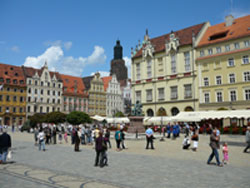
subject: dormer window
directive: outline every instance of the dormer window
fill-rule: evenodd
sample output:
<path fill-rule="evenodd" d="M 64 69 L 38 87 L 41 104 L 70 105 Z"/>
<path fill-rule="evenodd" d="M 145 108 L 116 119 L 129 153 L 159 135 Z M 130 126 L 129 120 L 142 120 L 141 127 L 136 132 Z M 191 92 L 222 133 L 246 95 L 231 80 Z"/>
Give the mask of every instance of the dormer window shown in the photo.
<path fill-rule="evenodd" d="M 8 71 L 7 72 L 6 70 L 5 75 L 8 75 Z"/>
<path fill-rule="evenodd" d="M 223 31 L 225 32 L 216 33 L 210 36 L 209 38 L 210 42 L 211 40 L 215 40 L 223 38 L 227 36 L 228 32 L 229 31 Z"/>

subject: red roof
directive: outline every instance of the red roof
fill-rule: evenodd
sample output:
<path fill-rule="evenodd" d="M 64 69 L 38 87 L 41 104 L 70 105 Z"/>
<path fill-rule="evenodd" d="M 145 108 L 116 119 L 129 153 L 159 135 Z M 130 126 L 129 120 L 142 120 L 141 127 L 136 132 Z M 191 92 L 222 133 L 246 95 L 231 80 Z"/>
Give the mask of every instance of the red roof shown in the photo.
<path fill-rule="evenodd" d="M 225 22 L 212 26 L 209 27 L 206 31 L 199 43 L 198 46 L 199 47 L 225 41 L 229 40 L 243 37 L 248 36 L 250 36 L 250 15 L 249 15 L 234 20 L 233 24 L 231 26 L 227 26 L 226 27 Z"/>
<path fill-rule="evenodd" d="M 106 91 L 108 87 L 109 83 L 109 82 L 112 78 L 112 76 L 108 76 L 106 77 L 102 77 L 103 82 L 104 86 L 104 91 Z"/>
<path fill-rule="evenodd" d="M 192 34 L 194 31 L 194 35 L 197 36 L 204 25 L 206 23 L 200 23 L 202 24 L 195 25 L 178 31 L 174 32 L 175 36 L 179 38 L 180 46 L 192 44 Z M 163 51 L 165 51 L 165 47 L 166 41 L 169 41 L 170 33 L 154 38 L 150 39 L 151 44 L 154 46 L 155 53 Z M 142 48 L 132 57 L 134 58 L 141 57 L 142 55 Z"/>
<path fill-rule="evenodd" d="M 17 66 L 4 64 L 0 63 L 0 85 L 4 84 L 20 86 L 26 86 L 26 82 L 24 74 L 22 68 Z M 9 83 L 7 83 L 7 79 L 9 79 Z"/>
<path fill-rule="evenodd" d="M 61 76 L 63 83 L 63 87 L 68 89 L 65 92 L 63 88 L 63 94 L 66 95 L 72 95 L 70 96 L 79 95 L 85 96 L 88 95 L 84 92 L 85 88 L 83 81 L 81 77 L 77 77 L 68 75 L 62 75 L 64 74 L 59 75 Z"/>

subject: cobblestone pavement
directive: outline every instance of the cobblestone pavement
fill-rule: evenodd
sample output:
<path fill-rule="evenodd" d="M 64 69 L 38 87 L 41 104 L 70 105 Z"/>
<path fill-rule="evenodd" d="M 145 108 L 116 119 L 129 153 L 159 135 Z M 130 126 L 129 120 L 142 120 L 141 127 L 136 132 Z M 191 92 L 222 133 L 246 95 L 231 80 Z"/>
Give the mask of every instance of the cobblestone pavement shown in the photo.
<path fill-rule="evenodd" d="M 73 147 L 69 144 L 60 144 L 47 146 L 46 151 L 38 151 L 38 148 L 33 145 L 33 135 L 25 133 L 17 133 L 12 134 L 13 142 L 13 164 L 0 165 L 0 188 L 15 187 L 27 188 L 32 187 L 44 188 L 51 187 L 92 187 L 97 188 L 114 187 L 149 188 L 153 187 L 157 188 L 166 187 L 224 187 L 241 188 L 249 187 L 250 171 L 250 154 L 242 154 L 243 146 L 239 145 L 235 146 L 230 146 L 230 164 L 220 167 L 213 165 L 207 165 L 206 161 L 211 151 L 208 146 L 208 136 L 200 137 L 199 148 L 198 152 L 187 151 L 183 151 L 180 147 L 182 139 L 172 140 L 167 140 L 164 142 L 155 141 L 156 150 L 145 150 L 145 140 L 127 140 L 126 143 L 128 149 L 121 152 L 116 152 L 112 149 L 108 151 L 109 163 L 108 167 L 101 168 L 92 166 L 94 163 L 95 153 L 92 146 L 81 146 L 81 152 L 73 152 Z M 244 137 L 223 137 L 224 140 L 239 143 L 244 142 Z M 112 139 L 113 147 L 114 143 Z"/>

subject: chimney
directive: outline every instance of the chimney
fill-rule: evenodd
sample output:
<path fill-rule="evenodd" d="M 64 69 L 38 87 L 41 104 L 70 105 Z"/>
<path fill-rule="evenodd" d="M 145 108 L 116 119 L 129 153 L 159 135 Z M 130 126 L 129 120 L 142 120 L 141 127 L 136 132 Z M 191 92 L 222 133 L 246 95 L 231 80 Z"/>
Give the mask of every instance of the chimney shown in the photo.
<path fill-rule="evenodd" d="M 231 15 L 229 15 L 225 17 L 225 23 L 226 27 L 231 26 L 232 25 L 234 21 L 234 17 Z"/>

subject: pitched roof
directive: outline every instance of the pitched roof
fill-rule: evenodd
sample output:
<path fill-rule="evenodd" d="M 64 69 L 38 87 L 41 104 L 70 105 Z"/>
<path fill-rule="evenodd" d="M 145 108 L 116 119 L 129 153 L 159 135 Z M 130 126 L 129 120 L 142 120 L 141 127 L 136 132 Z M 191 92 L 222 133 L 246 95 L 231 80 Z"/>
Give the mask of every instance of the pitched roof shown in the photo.
<path fill-rule="evenodd" d="M 30 77 L 34 76 L 36 72 L 37 72 L 40 77 L 43 71 L 44 67 L 43 67 L 40 69 L 36 69 L 32 67 L 28 67 L 22 66 L 24 73 L 26 77 Z M 61 81 L 62 81 L 62 79 L 59 73 L 57 72 L 55 72 L 49 71 L 51 79 L 52 77 L 53 79 L 54 74 L 58 80 Z"/>
<path fill-rule="evenodd" d="M 77 77 L 73 76 L 60 74 L 61 77 L 63 82 L 63 87 L 65 88 L 66 86 L 67 90 L 68 91 L 64 91 L 63 89 L 63 94 L 68 95 L 80 95 L 84 96 L 87 94 L 84 92 L 85 88 L 83 81 L 81 77 Z M 75 89 L 77 89 L 76 91 L 75 93 Z"/>
<path fill-rule="evenodd" d="M 11 85 L 26 86 L 26 85 L 25 77 L 23 71 L 20 66 L 19 68 L 18 66 L 4 64 L 0 63 L 0 75 L 1 81 L 3 78 L 3 82 L 0 81 L 0 85 L 5 84 Z M 7 83 L 7 79 L 9 79 L 9 83 Z"/>
<path fill-rule="evenodd" d="M 234 20 L 233 24 L 230 26 L 226 26 L 225 22 L 212 26 L 209 27 L 204 34 L 199 43 L 198 46 L 199 47 L 225 41 L 229 40 L 243 37 L 248 36 L 250 35 L 250 15 L 249 15 Z"/>
<path fill-rule="evenodd" d="M 106 91 L 108 87 L 109 83 L 109 82 L 112 78 L 112 76 L 108 76 L 100 78 L 103 80 L 104 87 L 104 91 Z"/>
<path fill-rule="evenodd" d="M 175 36 L 179 38 L 179 40 L 180 46 L 192 44 L 192 34 L 194 31 L 194 35 L 197 36 L 204 25 L 206 23 L 200 23 L 202 24 L 195 25 L 175 32 L 172 32 L 176 35 Z M 169 41 L 170 33 L 154 38 L 150 39 L 151 44 L 154 46 L 155 53 L 163 51 L 165 51 L 165 47 L 166 41 Z M 135 58 L 142 56 L 142 48 L 132 57 Z"/>
<path fill-rule="evenodd" d="M 88 90 L 89 90 L 91 86 L 91 80 L 95 77 L 93 76 L 87 76 L 89 77 L 84 77 L 82 78 L 84 85 L 87 91 Z"/>

